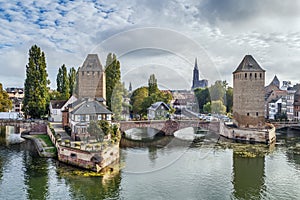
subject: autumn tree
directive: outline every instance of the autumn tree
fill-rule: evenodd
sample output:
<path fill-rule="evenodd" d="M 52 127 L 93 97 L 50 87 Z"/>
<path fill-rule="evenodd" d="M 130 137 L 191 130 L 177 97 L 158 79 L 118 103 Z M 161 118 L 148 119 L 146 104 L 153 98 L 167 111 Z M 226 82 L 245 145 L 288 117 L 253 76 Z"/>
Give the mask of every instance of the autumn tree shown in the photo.
<path fill-rule="evenodd" d="M 12 101 L 10 100 L 8 95 L 6 91 L 2 89 L 4 88 L 3 87 L 1 83 L 0 84 L 0 112 L 5 112 L 9 111 L 12 107 Z"/>
<path fill-rule="evenodd" d="M 48 79 L 48 74 L 46 68 L 46 63 L 45 54 L 36 44 L 30 48 L 29 53 L 29 60 L 26 66 L 26 77 L 24 87 L 24 91 L 23 110 L 26 116 L 30 116 L 33 118 L 39 118 L 47 114 L 49 102 L 49 90 L 47 86 L 51 83 Z"/>

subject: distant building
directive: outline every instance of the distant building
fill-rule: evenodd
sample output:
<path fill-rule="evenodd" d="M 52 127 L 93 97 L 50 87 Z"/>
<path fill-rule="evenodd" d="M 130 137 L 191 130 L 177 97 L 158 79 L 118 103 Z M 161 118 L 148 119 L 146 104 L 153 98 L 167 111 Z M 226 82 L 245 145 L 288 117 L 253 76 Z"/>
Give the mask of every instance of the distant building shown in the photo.
<path fill-rule="evenodd" d="M 204 88 L 208 86 L 208 80 L 202 79 L 204 80 L 200 80 L 199 77 L 200 76 L 199 69 L 197 63 L 197 59 L 196 57 L 195 62 L 193 73 L 192 89 L 193 90 L 197 88 Z"/>
<path fill-rule="evenodd" d="M 277 117 L 278 116 L 285 114 L 286 114 L 286 97 L 284 96 L 282 97 L 280 97 L 276 99 L 272 100 L 268 103 L 269 107 L 269 109 L 268 118 L 272 120 L 275 120 Z"/>
<path fill-rule="evenodd" d="M 148 113 L 148 119 L 151 120 L 161 119 L 165 119 L 169 117 L 168 114 L 169 116 L 170 107 L 166 104 L 163 102 L 157 102 L 153 104 L 147 109 Z"/>
<path fill-rule="evenodd" d="M 8 95 L 10 100 L 12 101 L 12 107 L 11 111 L 14 112 L 18 112 L 23 113 L 22 111 L 24 95 L 24 89 L 22 88 L 18 88 L 10 87 L 12 88 L 7 88 L 5 89 Z"/>
<path fill-rule="evenodd" d="M 242 127 L 256 128 L 264 126 L 265 118 L 265 72 L 255 60 L 251 55 L 246 55 L 241 62 L 237 68 L 233 73 L 233 114 L 234 122 L 238 127 Z"/>
<path fill-rule="evenodd" d="M 300 119 L 300 90 L 299 88 L 295 94 L 294 99 L 294 112 L 295 120 L 299 121 Z"/>
<path fill-rule="evenodd" d="M 82 67 L 79 68 L 78 73 L 78 98 L 101 98 L 106 99 L 106 79 L 105 72 L 103 66 L 102 66 L 97 54 L 88 54 L 88 55 L 83 64 Z"/>

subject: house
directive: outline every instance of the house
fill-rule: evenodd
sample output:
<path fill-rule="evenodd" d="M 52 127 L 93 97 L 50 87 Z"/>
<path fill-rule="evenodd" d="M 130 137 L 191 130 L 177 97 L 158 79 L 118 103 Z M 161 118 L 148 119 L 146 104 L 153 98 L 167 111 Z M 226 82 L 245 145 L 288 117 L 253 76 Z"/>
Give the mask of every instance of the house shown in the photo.
<path fill-rule="evenodd" d="M 90 121 L 105 120 L 111 122 L 112 114 L 112 112 L 107 109 L 104 105 L 99 102 L 95 100 L 88 99 L 84 99 L 84 100 L 81 99 L 76 102 L 74 102 L 75 106 L 72 111 L 69 112 L 69 123 L 72 130 L 72 131 L 71 135 L 73 139 L 77 139 L 87 134 L 87 128 L 89 124 Z"/>
<path fill-rule="evenodd" d="M 23 114 L 22 109 L 23 105 L 24 93 L 24 89 L 22 88 L 16 88 L 12 87 L 14 88 L 6 88 L 6 91 L 8 95 L 10 100 L 12 101 L 12 107 L 11 111 L 14 112 L 18 112 L 22 114 Z"/>
<path fill-rule="evenodd" d="M 166 104 L 163 102 L 155 102 L 157 103 L 153 103 L 147 110 L 148 110 L 148 114 L 147 115 L 149 120 L 165 119 L 169 117 L 169 115 L 170 107 Z"/>
<path fill-rule="evenodd" d="M 268 104 L 269 106 L 269 112 L 268 116 L 269 114 L 269 119 L 274 120 L 275 120 L 277 115 L 286 114 L 286 101 L 285 97 L 281 97 L 279 98 L 271 100 Z"/>
<path fill-rule="evenodd" d="M 62 112 L 61 112 L 63 107 L 67 101 L 68 100 L 52 100 L 50 101 L 49 110 L 50 112 L 49 121 L 56 122 L 61 122 L 62 120 Z"/>

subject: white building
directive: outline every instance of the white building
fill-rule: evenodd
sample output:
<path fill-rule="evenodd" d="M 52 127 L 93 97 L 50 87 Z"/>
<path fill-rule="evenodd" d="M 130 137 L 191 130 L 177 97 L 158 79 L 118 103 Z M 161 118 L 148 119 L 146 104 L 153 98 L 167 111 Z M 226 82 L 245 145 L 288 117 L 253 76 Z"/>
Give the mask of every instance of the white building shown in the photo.
<path fill-rule="evenodd" d="M 268 108 L 269 114 L 268 112 L 269 119 L 274 120 L 277 118 L 275 116 L 278 114 L 282 114 L 286 113 L 286 101 L 284 96 L 273 100 L 272 100 L 268 103 L 269 109 Z"/>

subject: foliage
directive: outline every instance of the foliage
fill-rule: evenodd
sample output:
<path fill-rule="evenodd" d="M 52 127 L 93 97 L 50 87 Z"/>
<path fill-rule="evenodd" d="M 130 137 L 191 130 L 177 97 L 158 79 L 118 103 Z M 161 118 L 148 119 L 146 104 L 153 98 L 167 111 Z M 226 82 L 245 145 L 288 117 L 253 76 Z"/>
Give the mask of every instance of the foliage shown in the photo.
<path fill-rule="evenodd" d="M 4 88 L 3 87 L 1 83 L 0 84 L 0 112 L 5 112 L 9 111 L 12 107 L 12 103 L 6 91 L 2 89 Z"/>
<path fill-rule="evenodd" d="M 232 87 L 228 87 L 226 91 L 226 112 L 232 112 L 233 102 L 233 89 Z"/>
<path fill-rule="evenodd" d="M 211 88 L 210 86 L 209 90 L 211 101 L 215 101 L 220 100 L 224 103 L 225 99 L 224 100 L 226 89 L 225 87 L 224 89 L 224 82 L 220 81 L 216 81 L 214 85 L 211 85 Z"/>
<path fill-rule="evenodd" d="M 150 77 L 148 81 L 148 86 L 149 96 L 153 94 L 157 94 L 159 91 L 157 84 L 157 79 L 156 79 L 154 74 L 153 74 L 151 75 L 150 76 Z"/>
<path fill-rule="evenodd" d="M 223 114 L 226 113 L 226 106 L 224 106 L 221 100 L 216 100 L 218 101 L 212 101 L 211 104 L 211 113 L 219 114 Z"/>
<path fill-rule="evenodd" d="M 121 76 L 120 67 L 120 63 L 117 59 L 115 54 L 109 53 L 107 56 L 105 69 L 106 77 L 106 100 L 109 110 L 112 110 L 111 104 L 112 102 L 112 98 L 113 92 L 115 88 L 119 83 L 120 85 Z M 114 103 L 116 103 L 115 101 Z"/>
<path fill-rule="evenodd" d="M 111 97 L 111 109 L 114 114 L 114 118 L 117 120 L 119 120 L 121 119 L 122 109 L 122 103 L 123 99 L 124 89 L 123 85 L 118 82 L 115 86 Z"/>
<path fill-rule="evenodd" d="M 147 110 L 153 103 L 161 101 L 167 104 L 169 104 L 172 99 L 172 96 L 170 92 L 166 92 L 160 91 L 157 87 L 157 82 L 154 75 L 151 75 L 149 79 L 148 86 L 150 87 L 142 87 L 137 89 L 132 93 L 131 100 L 132 109 L 133 113 L 138 114 L 145 115 L 147 114 Z"/>
<path fill-rule="evenodd" d="M 199 109 L 200 112 L 204 112 L 204 105 L 208 102 L 210 102 L 210 98 L 209 89 L 207 88 L 198 88 L 194 90 L 194 93 L 197 100 L 198 101 Z"/>
<path fill-rule="evenodd" d="M 100 125 L 97 121 L 90 121 L 88 128 L 87 126 L 87 131 L 91 136 L 95 136 L 97 141 L 102 142 L 104 139 L 104 135 L 105 135 L 103 130 Z"/>
<path fill-rule="evenodd" d="M 50 100 L 63 100 L 61 93 L 56 90 L 52 90 L 54 91 L 50 91 L 49 94 Z"/>
<path fill-rule="evenodd" d="M 203 112 L 206 113 L 211 113 L 211 102 L 207 102 L 203 107 Z"/>
<path fill-rule="evenodd" d="M 228 83 L 225 81 L 223 81 L 217 80 L 214 85 L 212 85 L 208 88 L 198 88 L 194 90 L 194 92 L 196 99 L 197 99 L 200 112 L 208 112 L 209 108 L 207 103 L 213 101 L 221 101 L 226 107 L 226 112 L 232 112 L 233 98 L 233 89 L 232 87 L 228 87 Z M 206 106 L 205 110 L 204 108 L 205 104 Z"/>
<path fill-rule="evenodd" d="M 61 93 L 61 99 L 63 100 L 65 100 L 69 99 L 70 95 L 70 89 L 69 80 L 67 72 L 67 69 L 65 65 L 63 64 L 59 69 L 57 76 L 57 91 Z"/>
<path fill-rule="evenodd" d="M 41 118 L 41 116 L 46 115 L 48 110 L 49 100 L 49 95 L 47 86 L 51 83 L 47 78 L 48 76 L 46 69 L 45 55 L 37 45 L 33 45 L 29 51 L 29 61 L 26 67 L 26 77 L 24 87 L 25 92 L 24 93 L 23 110 L 26 116 L 30 116 L 33 118 Z"/>
<path fill-rule="evenodd" d="M 75 91 L 76 85 L 75 87 L 76 81 L 76 79 L 77 73 L 74 67 L 70 68 L 68 75 L 69 85 L 70 90 L 69 88 L 70 95 L 68 96 L 72 96 L 74 91 Z"/>
<path fill-rule="evenodd" d="M 143 109 L 142 105 L 144 100 L 148 97 L 148 88 L 146 87 L 141 87 L 133 91 L 132 96 L 131 94 L 130 102 L 132 106 L 132 109 L 133 113 L 141 113 Z"/>

